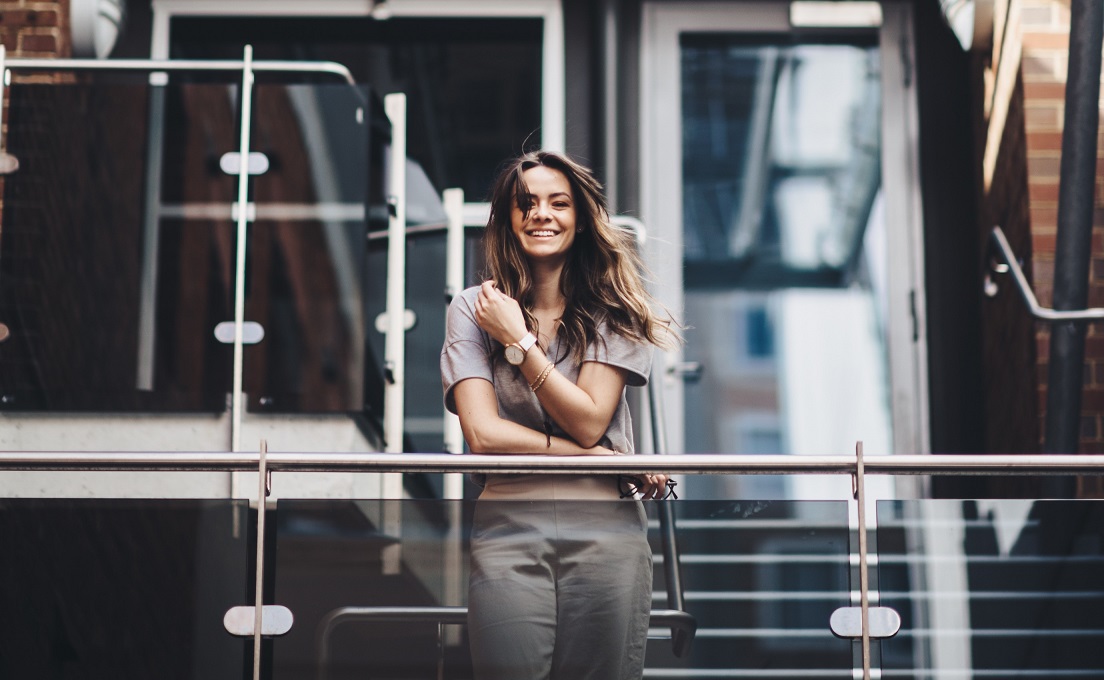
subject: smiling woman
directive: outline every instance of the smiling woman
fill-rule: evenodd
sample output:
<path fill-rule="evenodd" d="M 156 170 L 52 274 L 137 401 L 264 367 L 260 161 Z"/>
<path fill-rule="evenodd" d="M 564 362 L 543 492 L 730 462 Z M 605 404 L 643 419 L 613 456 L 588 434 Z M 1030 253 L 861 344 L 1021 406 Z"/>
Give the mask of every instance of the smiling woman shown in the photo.
<path fill-rule="evenodd" d="M 510 211 L 511 226 L 526 256 L 534 263 L 543 266 L 561 267 L 575 239 L 576 217 L 570 183 L 562 172 L 546 166 L 536 166 L 525 171 L 523 177 L 528 193 L 518 197 Z"/>
<path fill-rule="evenodd" d="M 469 449 L 476 453 L 576 455 L 633 454 L 634 447 L 625 387 L 647 382 L 654 346 L 672 343 L 671 319 L 656 314 L 644 289 L 631 237 L 611 226 L 601 189 L 591 172 L 563 155 L 544 151 L 524 155 L 508 166 L 495 182 L 484 245 L 487 268 L 483 284 L 464 291 L 450 306 L 441 364 L 446 407 L 458 414 Z M 472 523 L 469 628 L 475 677 L 480 680 L 507 678 L 641 678 L 650 607 L 651 563 L 646 520 L 640 500 L 661 497 L 668 479 L 660 473 L 635 479 L 622 490 L 615 476 L 488 475 Z"/>

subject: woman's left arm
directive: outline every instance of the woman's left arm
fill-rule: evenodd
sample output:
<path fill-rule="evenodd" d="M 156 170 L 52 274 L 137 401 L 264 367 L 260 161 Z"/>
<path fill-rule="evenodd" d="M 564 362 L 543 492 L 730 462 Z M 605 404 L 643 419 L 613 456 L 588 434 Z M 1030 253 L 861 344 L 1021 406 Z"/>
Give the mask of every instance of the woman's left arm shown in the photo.
<path fill-rule="evenodd" d="M 547 374 L 536 390 L 536 396 L 550 417 L 577 443 L 584 448 L 594 447 L 605 434 L 620 401 L 626 382 L 624 370 L 608 364 L 586 361 L 581 367 L 577 382 L 573 382 L 555 370 Z M 517 301 L 498 291 L 493 282 L 483 283 L 475 305 L 475 320 L 481 328 L 504 346 L 520 341 L 527 331 L 524 319 Z M 527 353 L 519 369 L 532 386 L 551 362 L 538 344 L 534 345 Z"/>

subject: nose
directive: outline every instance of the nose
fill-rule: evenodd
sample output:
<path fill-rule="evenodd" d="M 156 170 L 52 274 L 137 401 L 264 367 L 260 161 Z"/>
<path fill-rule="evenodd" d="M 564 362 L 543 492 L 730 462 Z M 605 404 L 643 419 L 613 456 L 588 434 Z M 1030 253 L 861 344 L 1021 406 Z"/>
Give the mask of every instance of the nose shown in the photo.
<path fill-rule="evenodd" d="M 534 206 L 532 216 L 534 220 L 543 221 L 550 219 L 551 213 L 548 204 L 542 201 L 538 201 Z"/>

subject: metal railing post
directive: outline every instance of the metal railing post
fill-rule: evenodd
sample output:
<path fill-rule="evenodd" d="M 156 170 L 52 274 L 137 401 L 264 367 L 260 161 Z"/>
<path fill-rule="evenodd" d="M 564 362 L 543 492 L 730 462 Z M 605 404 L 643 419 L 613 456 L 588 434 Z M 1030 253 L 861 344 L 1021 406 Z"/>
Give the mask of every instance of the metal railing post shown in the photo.
<path fill-rule="evenodd" d="M 249 216 L 248 205 L 248 187 L 249 175 L 247 159 L 249 154 L 253 78 L 252 63 L 252 46 L 245 45 L 242 74 L 240 134 L 239 152 L 240 156 L 238 181 L 236 233 L 235 288 L 235 323 L 233 349 L 233 372 L 231 432 L 232 452 L 241 451 L 241 427 L 243 404 L 243 334 L 245 297 L 246 255 Z"/>

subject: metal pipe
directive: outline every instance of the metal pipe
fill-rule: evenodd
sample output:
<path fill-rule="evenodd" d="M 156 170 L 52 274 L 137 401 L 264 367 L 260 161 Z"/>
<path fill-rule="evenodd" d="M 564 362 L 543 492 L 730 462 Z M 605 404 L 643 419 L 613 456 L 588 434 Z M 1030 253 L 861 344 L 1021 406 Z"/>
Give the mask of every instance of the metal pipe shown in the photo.
<path fill-rule="evenodd" d="M 1003 231 L 999 226 L 995 226 L 991 234 L 992 241 L 1011 274 L 1021 296 L 1033 316 L 1044 321 L 1091 321 L 1104 320 L 1104 308 L 1090 308 L 1073 311 L 1059 311 L 1042 307 L 1038 302 Z"/>
<path fill-rule="evenodd" d="M 1077 310 L 1086 307 L 1094 206 L 1102 44 L 1104 40 L 1104 4 L 1097 0 L 1070 0 L 1069 61 L 1063 134 L 1054 272 L 1053 301 L 1055 310 Z M 1051 328 L 1044 451 L 1050 453 L 1076 453 L 1079 447 L 1085 332 L 1085 324 L 1081 322 L 1059 322 Z M 1072 496 L 1072 482 L 1055 487 L 1048 495 Z"/>
<path fill-rule="evenodd" d="M 345 453 L 279 452 L 266 454 L 267 469 L 277 472 L 398 472 L 417 473 L 462 472 L 548 474 L 641 474 L 660 471 L 673 474 L 758 474 L 781 475 L 810 474 L 854 474 L 856 462 L 854 455 L 815 456 L 710 454 L 562 457 L 558 456 L 421 453 Z M 258 452 L 200 452 L 0 451 L 0 471 L 257 471 L 259 462 Z M 865 475 L 991 475 L 1002 476 L 1031 475 L 1104 475 L 1104 454 L 992 454 L 960 455 L 934 454 L 864 456 Z"/>
<path fill-rule="evenodd" d="M 252 60 L 252 47 L 247 44 L 244 48 L 244 60 L 242 70 L 242 85 L 240 95 L 241 108 L 238 189 L 236 225 L 236 252 L 234 286 L 234 317 L 233 366 L 231 404 L 231 450 L 236 452 L 241 450 L 241 429 L 243 413 L 243 341 L 247 237 L 250 218 L 248 207 L 248 196 L 249 180 L 248 163 L 251 128 L 253 79 Z"/>
<path fill-rule="evenodd" d="M 362 607 L 348 606 L 335 609 L 326 614 L 318 624 L 316 641 L 318 676 L 319 680 L 325 680 L 328 670 L 330 651 L 329 639 L 334 629 L 340 624 L 353 622 L 394 623 L 435 623 L 439 625 L 463 625 L 467 623 L 468 608 L 464 606 L 394 606 Z M 697 630 L 697 623 L 693 616 L 684 611 L 666 610 L 652 610 L 650 614 L 650 627 L 668 626 L 679 633 L 672 641 L 675 655 L 679 657 L 685 656 L 686 646 L 692 640 Z"/>
<path fill-rule="evenodd" d="M 871 680 L 871 657 L 869 621 L 869 589 L 867 529 L 866 525 L 865 464 L 862 441 L 856 444 L 856 467 L 854 477 L 854 496 L 857 503 L 858 540 L 859 544 L 859 571 L 860 587 L 862 676 L 864 680 Z"/>
<path fill-rule="evenodd" d="M 245 67 L 245 60 L 166 60 L 120 59 L 104 60 L 15 58 L 7 60 L 7 67 L 12 70 L 57 71 L 81 70 L 98 71 L 240 71 Z M 337 62 L 313 62 L 277 61 L 254 61 L 251 65 L 253 72 L 312 73 L 336 75 L 350 85 L 355 85 L 356 81 L 347 67 Z"/>

